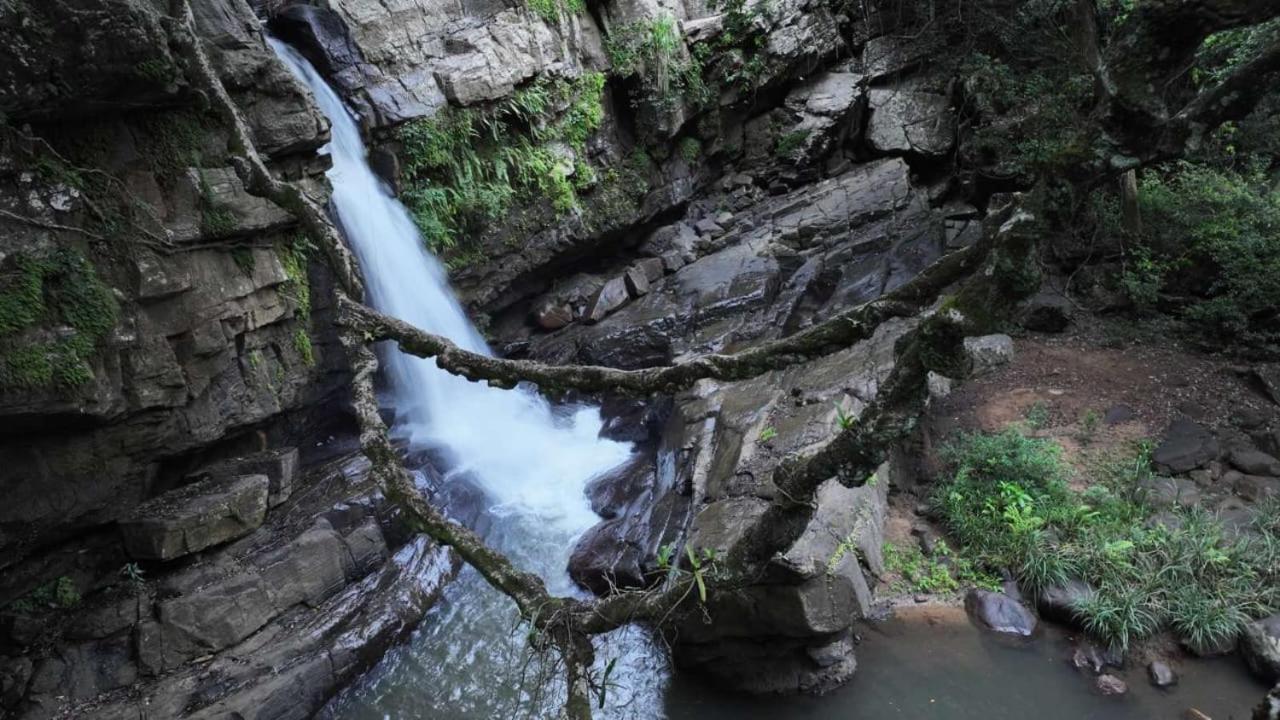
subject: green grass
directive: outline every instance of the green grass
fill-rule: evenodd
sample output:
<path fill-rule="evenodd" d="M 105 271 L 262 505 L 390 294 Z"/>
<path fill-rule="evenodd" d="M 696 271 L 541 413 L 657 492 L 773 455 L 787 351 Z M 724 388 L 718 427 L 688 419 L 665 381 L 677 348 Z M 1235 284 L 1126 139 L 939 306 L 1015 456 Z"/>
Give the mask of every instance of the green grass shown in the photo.
<path fill-rule="evenodd" d="M 1120 650 L 1164 628 L 1172 630 L 1185 645 L 1204 653 L 1233 640 L 1248 619 L 1264 615 L 1280 605 L 1280 501 L 1263 508 L 1250 540 L 1229 540 L 1215 517 L 1198 508 L 1177 511 L 1178 531 L 1145 522 L 1151 513 L 1138 486 L 1150 475 L 1149 445 L 1137 445 L 1130 453 L 1101 462 L 1089 469 L 1093 483 L 1084 493 L 1068 488 L 1060 447 L 1052 441 L 1027 437 L 1013 428 L 1000 433 L 960 435 L 944 451 L 949 476 L 935 487 L 932 503 L 966 555 L 987 571 L 1010 570 L 1029 593 L 1076 578 L 1085 579 L 1097 590 L 1076 608 L 1087 631 Z"/>

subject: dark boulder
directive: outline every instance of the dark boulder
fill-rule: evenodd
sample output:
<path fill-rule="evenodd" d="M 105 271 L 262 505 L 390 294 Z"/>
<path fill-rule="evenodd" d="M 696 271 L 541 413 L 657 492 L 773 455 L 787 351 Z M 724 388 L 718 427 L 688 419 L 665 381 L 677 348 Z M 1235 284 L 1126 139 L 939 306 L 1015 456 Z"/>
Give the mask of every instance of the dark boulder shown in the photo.
<path fill-rule="evenodd" d="M 1152 456 L 1152 462 L 1156 469 L 1164 473 L 1178 474 L 1206 466 L 1210 462 L 1218 457 L 1220 450 L 1218 440 L 1209 430 L 1187 418 L 1180 418 L 1171 424 Z"/>
<path fill-rule="evenodd" d="M 1280 614 L 1247 624 L 1240 637 L 1239 650 L 1251 670 L 1264 681 L 1273 682 L 1280 682 Z"/>
<path fill-rule="evenodd" d="M 1019 315 L 1019 322 L 1027 330 L 1046 333 L 1059 333 L 1066 329 L 1071 323 L 1074 309 L 1070 302 L 1060 294 L 1049 292 L 1041 292 L 1024 302 Z"/>
<path fill-rule="evenodd" d="M 1234 467 L 1247 474 L 1265 476 L 1280 476 L 1280 460 L 1260 450 L 1246 447 L 1236 447 L 1231 450 L 1228 456 L 1228 462 Z"/>
<path fill-rule="evenodd" d="M 1076 605 L 1093 594 L 1094 588 L 1086 582 L 1081 580 L 1069 580 L 1065 584 L 1051 586 L 1041 591 L 1037 599 L 1037 607 L 1042 617 L 1048 620 L 1065 624 L 1074 625 L 1078 624 L 1079 619 L 1075 609 Z"/>
<path fill-rule="evenodd" d="M 1163 688 L 1172 686 L 1176 684 L 1178 680 L 1177 675 L 1169 664 L 1162 660 L 1154 660 L 1147 667 L 1149 680 L 1154 686 Z"/>
<path fill-rule="evenodd" d="M 1019 602 L 1005 594 L 978 589 L 973 589 L 965 596 L 965 608 L 971 619 L 982 627 L 998 633 L 1030 637 L 1035 631 L 1038 623 L 1033 613 Z"/>
<path fill-rule="evenodd" d="M 596 323 L 602 320 L 611 313 L 622 307 L 630 299 L 625 282 L 621 276 L 609 280 L 589 298 L 584 314 L 584 320 L 589 323 Z"/>

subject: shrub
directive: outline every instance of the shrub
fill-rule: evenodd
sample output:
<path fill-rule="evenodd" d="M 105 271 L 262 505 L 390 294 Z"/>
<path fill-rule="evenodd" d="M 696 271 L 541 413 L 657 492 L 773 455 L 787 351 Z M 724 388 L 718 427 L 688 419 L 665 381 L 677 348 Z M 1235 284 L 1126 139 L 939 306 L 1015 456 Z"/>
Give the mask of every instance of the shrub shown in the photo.
<path fill-rule="evenodd" d="M 1140 184 L 1139 200 L 1145 230 L 1128 254 L 1128 267 L 1121 281 L 1136 304 L 1150 308 L 1162 294 L 1171 295 L 1185 317 L 1216 340 L 1241 340 L 1247 343 L 1265 343 L 1280 340 L 1280 195 L 1269 187 L 1264 173 L 1253 171 L 1232 171 L 1183 162 L 1144 175 Z"/>
<path fill-rule="evenodd" d="M 575 80 L 542 78 L 496 106 L 487 110 L 448 108 L 431 117 L 412 122 L 399 129 L 408 181 L 403 197 L 429 247 L 438 252 L 456 247 L 460 239 L 481 229 L 482 225 L 503 219 L 516 201 L 544 197 L 559 214 L 577 208 L 577 190 L 587 188 L 595 177 L 584 160 L 586 142 L 602 123 L 604 75 L 588 72 Z M 579 158 L 574 161 L 555 149 L 556 144 L 568 145 Z M 581 177 L 576 183 L 570 175 Z"/>
<path fill-rule="evenodd" d="M 944 449 L 949 475 L 935 487 L 932 503 L 953 535 L 988 571 L 1010 570 L 1027 591 L 1035 593 L 1073 578 L 1084 578 L 1098 589 L 1075 608 L 1088 632 L 1121 650 L 1166 626 L 1188 646 L 1201 652 L 1230 643 L 1249 619 L 1272 611 L 1280 597 L 1280 499 L 1267 503 L 1244 540 L 1229 539 L 1215 516 L 1199 508 L 1176 511 L 1174 532 L 1163 524 L 1147 527 L 1148 508 L 1143 504 L 1140 486 L 1150 475 L 1150 444 L 1140 442 L 1129 456 L 1109 458 L 1091 468 L 1096 483 L 1081 493 L 1066 487 L 1058 445 L 1024 436 L 1013 429 L 1001 433 L 961 435 Z"/>

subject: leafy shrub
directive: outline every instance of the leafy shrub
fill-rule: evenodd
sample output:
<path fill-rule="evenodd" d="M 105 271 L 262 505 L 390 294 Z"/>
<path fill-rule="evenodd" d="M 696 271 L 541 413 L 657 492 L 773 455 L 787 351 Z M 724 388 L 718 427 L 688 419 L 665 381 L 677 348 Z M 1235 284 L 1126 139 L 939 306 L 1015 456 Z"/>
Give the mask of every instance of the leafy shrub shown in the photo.
<path fill-rule="evenodd" d="M 1123 283 L 1136 304 L 1151 307 L 1162 292 L 1177 295 L 1184 316 L 1216 340 L 1240 340 L 1250 343 L 1265 343 L 1280 340 L 1280 194 L 1270 188 L 1262 172 L 1237 172 L 1183 162 L 1143 176 L 1140 186 L 1139 200 L 1145 231 L 1131 251 Z"/>
<path fill-rule="evenodd" d="M 586 141 L 602 124 L 604 75 L 589 72 L 576 80 L 541 79 L 489 110 L 447 108 L 436 115 L 409 123 L 400 129 L 399 136 L 404 148 L 405 172 L 409 180 L 403 196 L 429 246 L 436 252 L 456 247 L 460 239 L 480 229 L 481 225 L 502 219 L 516 200 L 543 197 L 559 212 L 567 212 L 577 207 L 577 193 L 594 175 L 583 160 L 572 161 L 554 148 L 558 142 L 568 146 L 579 158 L 586 154 Z"/>
<path fill-rule="evenodd" d="M 1140 485 L 1150 476 L 1150 444 L 1139 444 L 1132 455 L 1110 459 L 1091 469 L 1096 483 L 1082 493 L 1066 487 L 1059 447 L 1050 441 L 1025 437 L 1013 429 L 1001 433 L 961 435 L 944 450 L 950 475 L 935 487 L 932 503 L 955 538 L 988 571 L 1010 570 L 1027 591 L 1034 593 L 1077 577 L 1088 581 L 1098 589 L 1075 608 L 1089 632 L 1121 650 L 1167 626 L 1189 647 L 1201 652 L 1230 643 L 1249 619 L 1273 611 L 1280 599 L 1280 499 L 1263 508 L 1245 540 L 1230 539 L 1214 516 L 1198 508 L 1176 511 L 1174 532 L 1162 523 L 1149 527 Z"/>

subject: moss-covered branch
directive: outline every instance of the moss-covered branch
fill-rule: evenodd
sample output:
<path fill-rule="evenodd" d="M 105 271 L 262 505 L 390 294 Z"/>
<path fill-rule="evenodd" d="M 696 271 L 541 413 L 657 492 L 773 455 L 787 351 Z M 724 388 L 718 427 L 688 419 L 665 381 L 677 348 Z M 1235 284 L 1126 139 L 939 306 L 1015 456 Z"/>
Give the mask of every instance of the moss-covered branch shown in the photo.
<path fill-rule="evenodd" d="M 985 241 L 947 256 L 908 283 L 874 301 L 860 305 L 792 335 L 733 354 L 710 354 L 668 366 L 627 371 L 603 366 L 557 366 L 534 361 L 520 361 L 495 358 L 462 349 L 448 339 L 424 331 L 352 301 L 339 300 L 339 323 L 363 334 L 368 340 L 395 340 L 403 352 L 425 358 L 434 358 L 438 366 L 453 374 L 507 388 L 529 381 L 550 392 L 571 389 L 587 392 L 606 392 L 635 395 L 678 392 L 700 380 L 739 381 L 828 355 L 871 337 L 884 320 L 918 315 L 945 288 L 967 276 L 984 260 L 987 247 Z"/>

